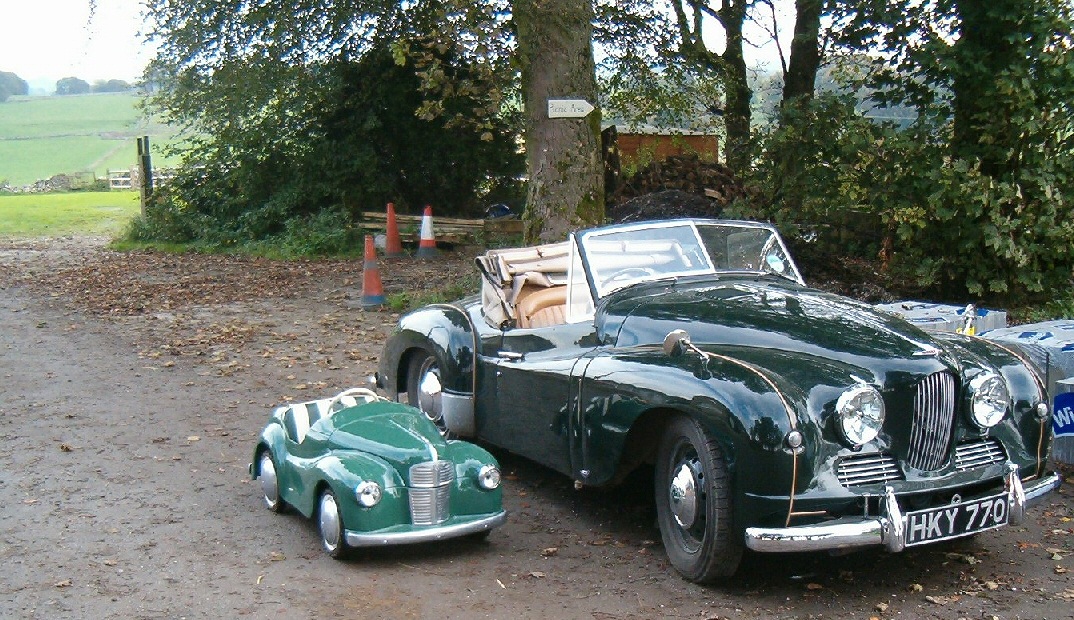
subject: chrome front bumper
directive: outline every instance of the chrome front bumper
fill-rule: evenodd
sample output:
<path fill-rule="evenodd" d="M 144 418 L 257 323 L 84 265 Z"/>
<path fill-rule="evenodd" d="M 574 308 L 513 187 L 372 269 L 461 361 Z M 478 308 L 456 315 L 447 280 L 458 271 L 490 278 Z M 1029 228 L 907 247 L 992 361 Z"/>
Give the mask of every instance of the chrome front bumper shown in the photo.
<path fill-rule="evenodd" d="M 888 486 L 881 501 L 881 515 L 876 517 L 846 517 L 811 525 L 776 528 L 747 528 L 745 538 L 747 548 L 759 552 L 800 552 L 849 549 L 882 545 L 892 552 L 898 552 L 904 550 L 906 535 L 906 518 L 899 507 L 894 490 Z M 1022 483 L 1015 466 L 1011 464 L 1010 469 L 1004 480 L 1009 509 L 1009 524 L 1015 525 L 1023 522 L 1026 508 L 1060 486 L 1062 480 L 1055 472 L 1028 483 Z"/>
<path fill-rule="evenodd" d="M 440 527 L 430 527 L 418 530 L 374 533 L 358 532 L 349 530 L 345 532 L 345 540 L 350 547 L 367 547 L 406 544 L 437 541 L 488 531 L 503 524 L 506 519 L 506 511 L 502 511 L 488 517 L 474 521 Z"/>

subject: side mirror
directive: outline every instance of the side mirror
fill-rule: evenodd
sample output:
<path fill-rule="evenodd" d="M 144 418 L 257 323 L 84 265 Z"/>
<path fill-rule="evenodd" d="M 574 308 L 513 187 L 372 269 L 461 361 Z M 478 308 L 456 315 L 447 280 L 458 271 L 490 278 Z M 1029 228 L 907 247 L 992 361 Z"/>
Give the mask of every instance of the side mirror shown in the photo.
<path fill-rule="evenodd" d="M 677 357 L 683 355 L 685 349 L 691 344 L 689 335 L 685 330 L 679 329 L 668 333 L 663 342 L 663 349 L 666 354 L 671 357 Z"/>

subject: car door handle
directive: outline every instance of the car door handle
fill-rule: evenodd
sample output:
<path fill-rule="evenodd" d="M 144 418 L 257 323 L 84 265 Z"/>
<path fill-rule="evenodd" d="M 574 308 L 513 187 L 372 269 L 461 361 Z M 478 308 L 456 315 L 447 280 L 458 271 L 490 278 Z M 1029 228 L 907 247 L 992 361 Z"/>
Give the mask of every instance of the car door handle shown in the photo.
<path fill-rule="evenodd" d="M 508 351 L 497 351 L 497 357 L 506 361 L 520 361 L 524 359 L 524 355 L 523 353 Z"/>

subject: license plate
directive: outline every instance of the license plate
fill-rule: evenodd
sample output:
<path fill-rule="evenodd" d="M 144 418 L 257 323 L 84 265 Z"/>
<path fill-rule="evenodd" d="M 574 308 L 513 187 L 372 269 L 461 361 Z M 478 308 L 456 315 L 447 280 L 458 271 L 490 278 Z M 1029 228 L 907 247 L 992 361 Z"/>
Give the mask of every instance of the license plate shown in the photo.
<path fill-rule="evenodd" d="M 960 537 L 1006 525 L 1009 517 L 1008 503 L 1006 493 L 995 496 L 929 509 L 907 513 L 905 517 L 906 530 L 905 539 L 907 546 L 929 543 L 945 539 Z"/>

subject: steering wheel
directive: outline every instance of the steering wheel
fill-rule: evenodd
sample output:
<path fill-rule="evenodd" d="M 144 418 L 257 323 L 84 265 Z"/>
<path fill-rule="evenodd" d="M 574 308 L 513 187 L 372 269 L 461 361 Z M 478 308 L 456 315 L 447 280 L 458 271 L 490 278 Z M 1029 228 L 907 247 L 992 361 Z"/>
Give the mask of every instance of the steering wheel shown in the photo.
<path fill-rule="evenodd" d="M 602 281 L 602 286 L 606 287 L 615 282 L 629 279 L 633 279 L 656 275 L 656 271 L 651 268 L 645 267 L 632 267 L 617 271 Z"/>
<path fill-rule="evenodd" d="M 360 399 L 366 403 L 384 399 L 368 388 L 363 388 L 358 387 L 345 390 L 331 399 L 328 408 L 329 413 L 334 413 L 345 408 L 357 405 Z M 350 399 L 354 404 L 345 403 L 343 399 Z"/>

